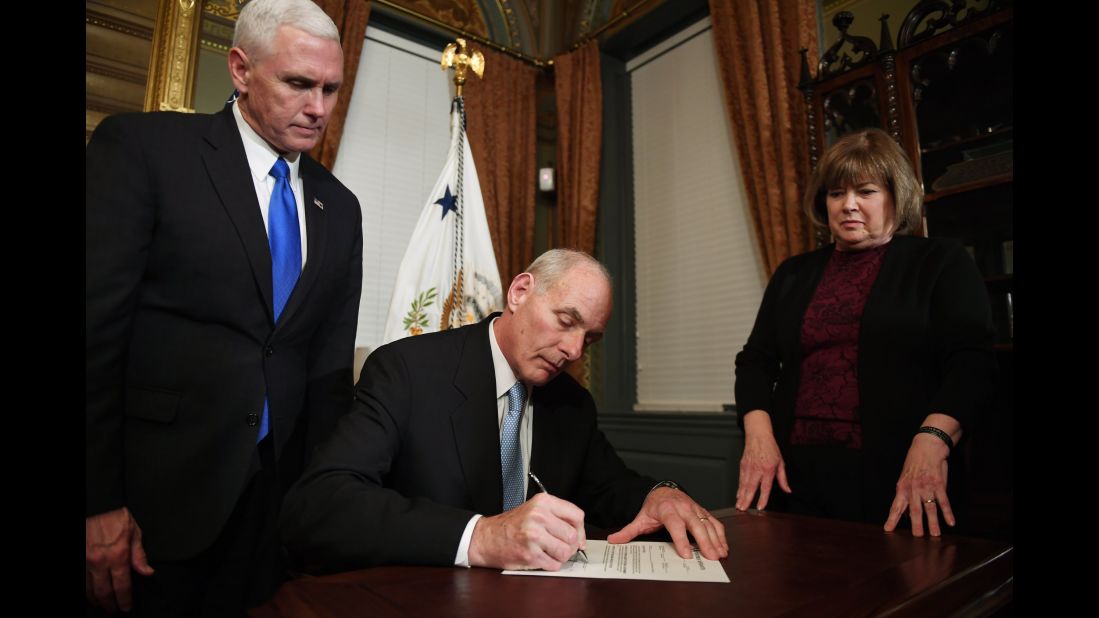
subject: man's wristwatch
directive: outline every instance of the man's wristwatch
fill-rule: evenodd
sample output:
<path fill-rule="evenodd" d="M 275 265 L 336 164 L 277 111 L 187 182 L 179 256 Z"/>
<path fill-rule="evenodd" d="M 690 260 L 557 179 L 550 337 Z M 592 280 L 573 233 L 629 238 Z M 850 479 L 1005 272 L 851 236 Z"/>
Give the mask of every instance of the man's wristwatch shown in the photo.
<path fill-rule="evenodd" d="M 673 481 L 668 480 L 664 480 L 659 482 L 652 487 L 649 492 L 650 493 L 658 488 L 663 487 L 667 487 L 673 489 L 678 489 L 686 493 L 680 485 Z"/>

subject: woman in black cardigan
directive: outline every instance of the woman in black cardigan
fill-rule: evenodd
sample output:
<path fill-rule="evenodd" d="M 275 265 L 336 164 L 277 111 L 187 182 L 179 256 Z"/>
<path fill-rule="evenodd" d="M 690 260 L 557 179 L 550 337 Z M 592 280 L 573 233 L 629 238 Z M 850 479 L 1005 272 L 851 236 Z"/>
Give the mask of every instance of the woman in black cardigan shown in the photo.
<path fill-rule="evenodd" d="M 993 330 L 987 293 L 973 260 L 956 241 L 916 237 L 921 227 L 922 190 L 902 149 L 882 130 L 870 129 L 843 136 L 825 153 L 811 179 L 803 205 L 814 224 L 830 231 L 834 244 L 787 260 L 777 269 L 767 287 L 752 333 L 736 360 L 736 402 L 746 439 L 735 506 L 746 510 L 759 490 L 758 509 L 766 507 L 775 481 L 785 494 L 775 492 L 774 506 L 792 512 L 859 521 L 884 522 L 885 531 L 892 531 L 907 513 L 914 536 L 922 536 L 925 516 L 930 535 L 940 535 L 939 515 L 952 527 L 956 521 L 947 492 L 950 453 L 988 394 L 996 371 L 992 348 Z"/>

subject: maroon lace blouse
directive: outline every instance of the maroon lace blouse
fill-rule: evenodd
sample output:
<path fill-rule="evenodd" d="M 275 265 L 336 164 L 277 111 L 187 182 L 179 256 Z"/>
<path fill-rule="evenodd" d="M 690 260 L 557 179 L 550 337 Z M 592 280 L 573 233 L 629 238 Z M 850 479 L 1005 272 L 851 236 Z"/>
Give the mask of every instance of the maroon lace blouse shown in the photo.
<path fill-rule="evenodd" d="M 803 318 L 801 333 L 801 353 L 800 380 L 791 439 L 792 445 L 832 445 L 855 449 L 862 449 L 857 365 L 860 321 L 871 288 L 880 270 L 888 243 L 875 248 L 856 252 L 833 251 L 822 277 Z"/>

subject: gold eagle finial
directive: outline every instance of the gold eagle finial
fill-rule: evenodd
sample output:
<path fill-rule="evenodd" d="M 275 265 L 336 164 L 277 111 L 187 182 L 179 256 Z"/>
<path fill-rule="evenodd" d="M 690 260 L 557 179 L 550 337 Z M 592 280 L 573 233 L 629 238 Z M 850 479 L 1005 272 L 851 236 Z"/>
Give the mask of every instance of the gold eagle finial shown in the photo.
<path fill-rule="evenodd" d="M 457 38 L 455 43 L 448 44 L 444 50 L 441 59 L 441 66 L 442 70 L 454 67 L 455 71 L 456 96 L 462 96 L 462 88 L 466 80 L 466 71 L 471 68 L 478 78 L 482 78 L 485 62 L 483 54 L 479 51 L 467 51 L 467 41 L 463 38 Z"/>

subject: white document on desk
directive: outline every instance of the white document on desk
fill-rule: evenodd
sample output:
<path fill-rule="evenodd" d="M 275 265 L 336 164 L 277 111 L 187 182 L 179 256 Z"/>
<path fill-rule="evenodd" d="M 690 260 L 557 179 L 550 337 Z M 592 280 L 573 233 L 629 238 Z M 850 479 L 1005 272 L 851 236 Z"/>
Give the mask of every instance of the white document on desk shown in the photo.
<path fill-rule="evenodd" d="M 580 560 L 565 563 L 559 571 L 527 570 L 505 570 L 502 574 L 559 577 L 694 582 L 731 582 L 720 562 L 704 558 L 696 548 L 691 559 L 686 560 L 678 556 L 671 542 L 635 542 L 613 545 L 605 541 L 588 540 L 586 550 L 589 559 L 587 563 Z"/>

